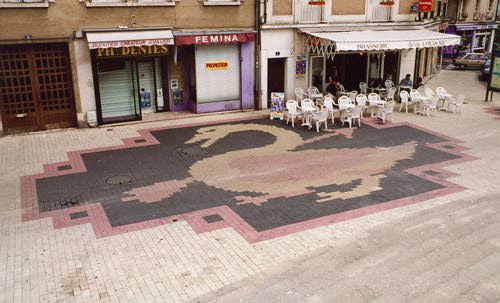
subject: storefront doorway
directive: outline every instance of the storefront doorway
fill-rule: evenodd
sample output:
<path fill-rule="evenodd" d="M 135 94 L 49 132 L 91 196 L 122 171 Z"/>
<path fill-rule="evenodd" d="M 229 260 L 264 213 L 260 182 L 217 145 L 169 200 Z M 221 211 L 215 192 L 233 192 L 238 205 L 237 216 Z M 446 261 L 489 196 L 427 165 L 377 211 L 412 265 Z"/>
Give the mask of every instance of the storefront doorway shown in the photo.
<path fill-rule="evenodd" d="M 66 43 L 55 43 L 53 44 L 12 45 L 0 46 L 0 109 L 4 133 L 12 133 L 26 131 L 33 131 L 54 128 L 76 126 L 76 114 L 72 80 L 69 59 L 68 47 Z"/>
<path fill-rule="evenodd" d="M 399 51 L 389 51 L 385 52 L 370 52 L 372 53 L 358 52 L 344 53 L 338 54 L 332 59 L 326 60 L 325 73 L 325 85 L 335 78 L 348 90 L 359 90 L 359 82 L 366 82 L 372 87 L 383 86 L 385 80 L 391 80 L 396 84 L 398 80 L 398 76 L 400 56 Z M 312 61 L 312 84 L 315 79 L 319 82 L 322 78 L 322 70 L 318 69 L 321 66 L 323 57 L 311 57 Z M 319 62 L 315 65 L 313 64 Z"/>
<path fill-rule="evenodd" d="M 267 97 L 268 103 L 268 108 L 270 108 L 271 94 L 273 92 L 285 92 L 285 66 L 286 58 L 273 58 L 268 60 L 268 99 Z"/>
<path fill-rule="evenodd" d="M 143 119 L 141 114 L 148 113 L 161 112 L 169 109 L 165 105 L 165 99 L 169 98 L 163 93 L 164 87 L 166 59 L 163 57 L 147 57 L 145 58 L 105 58 L 97 59 L 96 65 L 98 82 L 97 86 L 100 108 L 100 123 L 110 123 Z"/>

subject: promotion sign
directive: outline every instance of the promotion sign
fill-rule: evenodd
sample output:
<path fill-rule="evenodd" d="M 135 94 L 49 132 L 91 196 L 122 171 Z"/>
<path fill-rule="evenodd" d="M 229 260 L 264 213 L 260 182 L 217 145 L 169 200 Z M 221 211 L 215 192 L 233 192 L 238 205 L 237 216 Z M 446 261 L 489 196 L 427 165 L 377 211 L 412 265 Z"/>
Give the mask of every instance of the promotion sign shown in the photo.
<path fill-rule="evenodd" d="M 220 61 L 216 62 L 206 62 L 205 64 L 205 68 L 208 70 L 215 70 L 228 69 L 229 65 L 230 64 L 226 61 Z"/>
<path fill-rule="evenodd" d="M 285 94 L 282 92 L 273 92 L 272 91 L 271 96 L 270 118 L 271 119 L 278 119 L 283 120 L 284 118 L 284 102 Z"/>
<path fill-rule="evenodd" d="M 433 0 L 419 0 L 418 7 L 418 11 L 421 12 L 428 12 L 432 11 L 433 7 Z"/>

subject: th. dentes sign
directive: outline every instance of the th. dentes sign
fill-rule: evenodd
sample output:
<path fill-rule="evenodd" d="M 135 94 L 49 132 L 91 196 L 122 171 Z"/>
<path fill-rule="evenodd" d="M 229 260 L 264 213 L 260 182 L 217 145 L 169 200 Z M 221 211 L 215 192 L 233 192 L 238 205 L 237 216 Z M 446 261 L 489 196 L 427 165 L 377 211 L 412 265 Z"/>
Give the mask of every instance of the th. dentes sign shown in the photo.
<path fill-rule="evenodd" d="M 432 11 L 433 5 L 433 0 L 419 0 L 418 7 L 418 11 L 421 12 L 428 12 Z"/>

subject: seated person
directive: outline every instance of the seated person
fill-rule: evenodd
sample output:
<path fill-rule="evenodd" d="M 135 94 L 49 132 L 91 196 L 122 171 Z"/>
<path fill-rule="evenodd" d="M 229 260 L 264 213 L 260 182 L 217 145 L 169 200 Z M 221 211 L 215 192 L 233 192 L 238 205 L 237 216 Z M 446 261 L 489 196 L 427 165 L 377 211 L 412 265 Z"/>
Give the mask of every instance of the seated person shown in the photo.
<path fill-rule="evenodd" d="M 423 81 L 424 80 L 420 77 L 418 77 L 416 81 L 415 87 L 418 88 L 424 86 Z"/>
<path fill-rule="evenodd" d="M 327 87 L 325 91 L 330 94 L 334 96 L 337 96 L 337 93 L 339 90 L 337 83 L 338 85 L 338 80 L 335 78 L 333 78 L 332 81 Z"/>
<path fill-rule="evenodd" d="M 413 85 L 413 83 L 411 79 L 410 80 L 411 76 L 410 74 L 406 74 L 405 78 L 400 81 L 399 85 L 401 86 L 408 87 L 412 87 Z"/>

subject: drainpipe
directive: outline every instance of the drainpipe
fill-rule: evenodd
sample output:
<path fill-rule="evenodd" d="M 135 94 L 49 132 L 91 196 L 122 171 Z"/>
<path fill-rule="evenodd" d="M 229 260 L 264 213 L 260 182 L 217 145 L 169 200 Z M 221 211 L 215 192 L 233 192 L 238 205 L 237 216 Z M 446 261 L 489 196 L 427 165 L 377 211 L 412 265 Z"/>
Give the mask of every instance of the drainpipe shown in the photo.
<path fill-rule="evenodd" d="M 261 41 L 260 34 L 260 10 L 261 0 L 255 0 L 255 24 L 256 36 L 254 48 L 255 56 L 255 65 L 254 76 L 255 80 L 254 87 L 254 108 L 259 109 L 261 108 L 260 101 L 260 87 L 261 89 L 260 80 L 260 47 Z"/>

